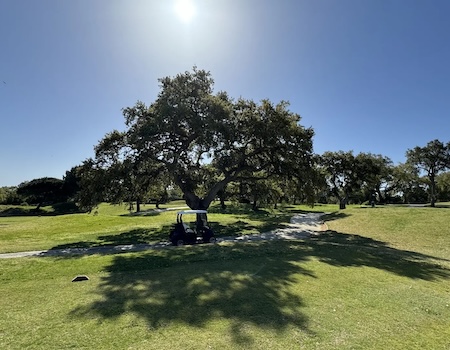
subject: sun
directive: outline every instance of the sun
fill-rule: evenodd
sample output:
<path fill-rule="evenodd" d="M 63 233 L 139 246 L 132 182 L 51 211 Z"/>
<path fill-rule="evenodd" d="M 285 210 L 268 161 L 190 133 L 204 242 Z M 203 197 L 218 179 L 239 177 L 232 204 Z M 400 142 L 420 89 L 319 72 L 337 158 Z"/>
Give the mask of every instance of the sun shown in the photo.
<path fill-rule="evenodd" d="M 186 23 L 191 22 L 191 21 L 195 14 L 195 7 L 191 0 L 177 0 L 175 3 L 175 11 L 177 15 L 180 19 L 181 20 Z"/>

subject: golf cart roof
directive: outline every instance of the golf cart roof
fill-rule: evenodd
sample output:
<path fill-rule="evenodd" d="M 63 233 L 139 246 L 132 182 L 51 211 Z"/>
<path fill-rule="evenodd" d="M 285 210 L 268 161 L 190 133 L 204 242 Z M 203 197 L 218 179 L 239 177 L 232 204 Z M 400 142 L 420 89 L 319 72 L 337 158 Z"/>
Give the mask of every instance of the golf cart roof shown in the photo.
<path fill-rule="evenodd" d="M 205 210 L 183 210 L 185 211 L 180 211 L 177 213 L 178 215 L 189 214 L 207 214 L 207 211 Z"/>

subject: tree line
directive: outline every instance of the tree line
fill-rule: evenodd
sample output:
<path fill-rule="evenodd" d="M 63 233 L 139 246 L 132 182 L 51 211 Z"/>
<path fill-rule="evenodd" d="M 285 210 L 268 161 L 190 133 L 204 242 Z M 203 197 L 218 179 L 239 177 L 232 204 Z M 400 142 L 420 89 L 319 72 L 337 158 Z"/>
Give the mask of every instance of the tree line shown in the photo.
<path fill-rule="evenodd" d="M 123 109 L 125 127 L 123 131 L 112 130 L 95 147 L 95 156 L 70 169 L 62 180 L 50 178 L 35 179 L 21 184 L 16 188 L 0 188 L 0 203 L 29 202 L 40 205 L 60 200 L 73 201 L 82 210 L 90 210 L 102 201 L 114 203 L 134 203 L 138 212 L 141 204 L 151 201 L 157 204 L 173 198 L 183 198 L 191 209 L 207 209 L 214 200 L 220 200 L 223 207 L 228 200 L 251 203 L 254 209 L 263 205 L 276 205 L 281 202 L 324 203 L 339 203 L 342 209 L 348 203 L 362 203 L 375 200 L 380 203 L 405 203 L 430 202 L 433 207 L 437 201 L 450 201 L 450 141 L 446 144 L 438 140 L 431 141 L 425 146 L 406 150 L 406 163 L 395 165 L 388 157 L 369 153 L 354 154 L 350 151 L 325 152 L 321 155 L 313 153 L 313 129 L 302 126 L 300 116 L 290 111 L 288 102 L 282 101 L 276 104 L 268 100 L 256 102 L 242 98 L 234 99 L 224 92 L 213 93 L 213 80 L 209 72 L 195 68 L 191 71 L 160 79 L 160 91 L 155 101 L 148 106 L 139 100 L 134 106 Z"/>

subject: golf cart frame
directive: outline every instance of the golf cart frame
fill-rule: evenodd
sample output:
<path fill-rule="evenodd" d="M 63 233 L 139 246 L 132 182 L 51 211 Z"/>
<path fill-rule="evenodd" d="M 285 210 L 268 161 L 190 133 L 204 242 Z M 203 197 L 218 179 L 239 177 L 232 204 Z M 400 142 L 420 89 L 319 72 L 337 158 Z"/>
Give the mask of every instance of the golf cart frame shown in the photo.
<path fill-rule="evenodd" d="M 177 212 L 177 221 L 170 233 L 169 238 L 173 245 L 177 246 L 179 245 L 201 243 L 199 242 L 208 243 L 215 243 L 216 240 L 213 232 L 208 225 L 207 220 L 207 210 L 185 210 Z M 196 216 L 195 226 L 190 226 L 187 222 L 183 221 L 183 216 L 188 214 L 195 214 Z"/>

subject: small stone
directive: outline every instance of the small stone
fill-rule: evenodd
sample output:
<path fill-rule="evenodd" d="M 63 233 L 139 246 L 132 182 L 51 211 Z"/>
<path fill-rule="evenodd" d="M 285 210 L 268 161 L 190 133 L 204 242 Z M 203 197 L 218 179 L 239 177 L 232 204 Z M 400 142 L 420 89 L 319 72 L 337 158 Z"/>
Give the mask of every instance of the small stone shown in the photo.
<path fill-rule="evenodd" d="M 85 281 L 89 280 L 89 277 L 85 275 L 79 275 L 72 279 L 72 282 Z"/>

